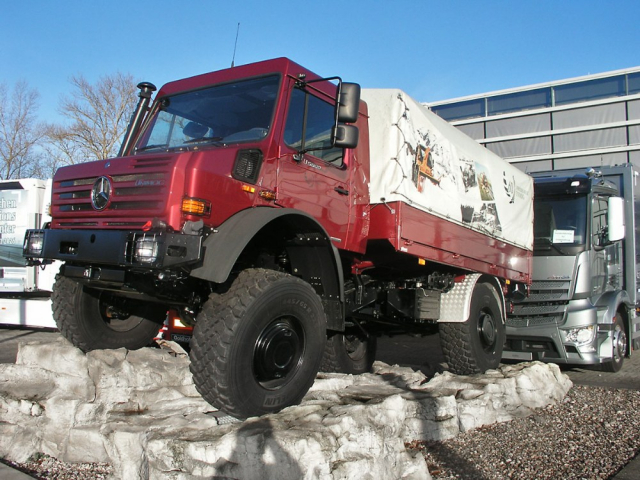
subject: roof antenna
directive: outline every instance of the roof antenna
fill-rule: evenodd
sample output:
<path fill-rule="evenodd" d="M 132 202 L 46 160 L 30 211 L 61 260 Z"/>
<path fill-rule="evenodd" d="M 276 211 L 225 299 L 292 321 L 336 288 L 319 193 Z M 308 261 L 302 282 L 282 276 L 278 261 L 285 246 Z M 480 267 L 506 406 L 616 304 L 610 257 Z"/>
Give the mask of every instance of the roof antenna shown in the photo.
<path fill-rule="evenodd" d="M 240 22 L 238 22 L 237 27 L 236 37 L 234 46 L 233 59 L 232 57 L 231 68 L 233 68 L 234 67 L 237 44 L 239 32 Z"/>

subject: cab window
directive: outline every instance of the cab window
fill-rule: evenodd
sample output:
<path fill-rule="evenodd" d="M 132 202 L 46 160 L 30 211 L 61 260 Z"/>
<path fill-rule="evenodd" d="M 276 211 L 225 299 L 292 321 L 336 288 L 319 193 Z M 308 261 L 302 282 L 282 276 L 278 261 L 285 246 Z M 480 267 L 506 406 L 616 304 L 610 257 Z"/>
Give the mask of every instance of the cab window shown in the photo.
<path fill-rule="evenodd" d="M 310 154 L 336 166 L 343 166 L 343 148 L 331 148 L 331 135 L 335 119 L 335 111 L 332 105 L 296 87 L 292 93 L 284 135 L 284 140 L 287 145 L 295 149 L 300 150 L 304 133 L 304 147 Z M 307 111 L 306 126 L 304 122 L 304 115 L 305 103 L 307 103 Z"/>
<path fill-rule="evenodd" d="M 604 246 L 604 234 L 607 228 L 607 216 L 608 204 L 606 198 L 595 197 L 593 201 L 593 214 L 592 231 L 593 241 L 595 246 Z"/>

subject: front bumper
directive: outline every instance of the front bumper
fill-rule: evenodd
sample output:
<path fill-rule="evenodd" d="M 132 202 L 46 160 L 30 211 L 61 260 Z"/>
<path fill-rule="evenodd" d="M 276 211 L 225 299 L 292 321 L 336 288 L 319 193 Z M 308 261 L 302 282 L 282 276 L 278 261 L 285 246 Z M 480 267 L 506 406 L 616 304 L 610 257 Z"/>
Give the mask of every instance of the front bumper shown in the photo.
<path fill-rule="evenodd" d="M 560 325 L 553 324 L 521 327 L 506 326 L 507 341 L 502 358 L 511 360 L 528 361 L 536 360 L 561 364 L 580 365 L 595 365 L 610 361 L 612 357 L 613 325 L 609 324 L 598 323 L 598 313 L 596 308 L 590 304 L 590 308 L 569 309 L 566 314 L 565 321 Z M 578 332 L 586 338 L 578 341 L 579 336 Z"/>
<path fill-rule="evenodd" d="M 23 247 L 23 255 L 30 265 L 46 264 L 54 260 L 84 265 L 99 265 L 156 269 L 169 269 L 197 263 L 202 257 L 202 235 L 188 235 L 180 233 L 109 230 L 93 230 L 33 229 L 26 232 Z"/>

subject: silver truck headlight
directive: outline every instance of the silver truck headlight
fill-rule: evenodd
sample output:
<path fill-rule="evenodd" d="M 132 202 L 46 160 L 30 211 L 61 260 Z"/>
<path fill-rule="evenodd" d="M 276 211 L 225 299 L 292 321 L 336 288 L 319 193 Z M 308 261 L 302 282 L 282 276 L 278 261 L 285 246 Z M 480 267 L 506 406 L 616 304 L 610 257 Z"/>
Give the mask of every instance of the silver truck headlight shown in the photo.
<path fill-rule="evenodd" d="M 595 337 L 595 333 L 596 331 L 594 325 L 570 329 L 568 330 L 561 330 L 563 338 L 563 343 L 572 343 L 576 345 L 583 345 L 587 344 L 592 343 Z"/>

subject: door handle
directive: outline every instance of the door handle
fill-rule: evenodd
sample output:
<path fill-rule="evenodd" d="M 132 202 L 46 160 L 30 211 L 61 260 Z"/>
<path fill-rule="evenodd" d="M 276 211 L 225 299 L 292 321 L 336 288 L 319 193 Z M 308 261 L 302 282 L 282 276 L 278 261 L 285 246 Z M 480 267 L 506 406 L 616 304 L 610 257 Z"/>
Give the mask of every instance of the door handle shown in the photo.
<path fill-rule="evenodd" d="M 349 194 L 349 190 L 345 189 L 345 188 L 339 186 L 334 188 L 334 190 L 338 193 L 342 195 L 347 195 Z"/>

